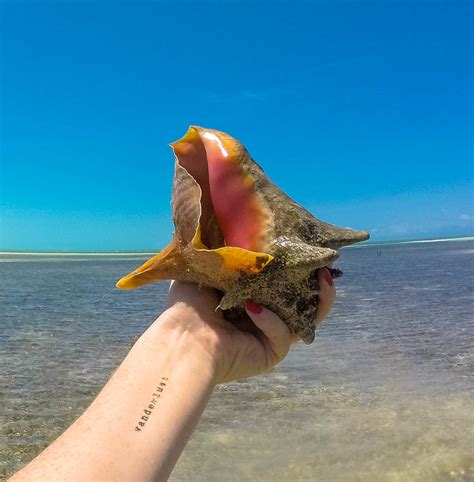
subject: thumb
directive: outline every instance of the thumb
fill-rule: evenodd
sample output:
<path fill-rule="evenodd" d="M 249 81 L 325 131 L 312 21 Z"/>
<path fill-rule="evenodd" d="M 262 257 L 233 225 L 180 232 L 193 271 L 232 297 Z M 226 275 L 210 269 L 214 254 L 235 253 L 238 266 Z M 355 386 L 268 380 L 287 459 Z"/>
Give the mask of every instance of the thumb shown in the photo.
<path fill-rule="evenodd" d="M 282 360 L 288 353 L 291 343 L 291 334 L 288 328 L 282 320 L 273 312 L 259 304 L 251 300 L 247 300 L 245 307 L 247 313 L 254 323 L 263 333 L 265 337 L 265 341 L 267 345 L 271 350 L 277 359 L 275 363 Z"/>

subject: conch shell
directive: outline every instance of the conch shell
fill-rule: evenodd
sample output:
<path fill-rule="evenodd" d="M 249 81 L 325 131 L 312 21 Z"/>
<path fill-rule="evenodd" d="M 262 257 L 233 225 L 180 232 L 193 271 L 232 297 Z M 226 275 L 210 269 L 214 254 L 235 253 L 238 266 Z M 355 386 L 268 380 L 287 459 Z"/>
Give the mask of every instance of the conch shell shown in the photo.
<path fill-rule="evenodd" d="M 220 290 L 223 294 L 219 307 L 230 320 L 234 316 L 246 316 L 243 307 L 245 300 L 250 299 L 267 307 L 279 315 L 293 333 L 298 334 L 307 343 L 311 343 L 315 335 L 315 316 L 318 300 L 317 268 L 329 266 L 338 256 L 337 248 L 368 239 L 368 232 L 340 228 L 320 221 L 290 198 L 267 178 L 263 170 L 251 157 L 242 144 L 227 134 L 215 130 L 192 126 L 181 140 L 171 144 L 175 157 L 175 170 L 172 200 L 173 221 L 176 229 L 170 244 L 140 267 L 118 281 L 117 288 L 130 289 L 161 280 L 172 279 L 196 283 Z"/>

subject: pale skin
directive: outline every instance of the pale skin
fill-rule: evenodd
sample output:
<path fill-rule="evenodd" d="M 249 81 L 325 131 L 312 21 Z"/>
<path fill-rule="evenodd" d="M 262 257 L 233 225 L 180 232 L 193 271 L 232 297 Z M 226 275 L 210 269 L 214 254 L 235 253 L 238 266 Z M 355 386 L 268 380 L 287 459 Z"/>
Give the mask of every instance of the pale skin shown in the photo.
<path fill-rule="evenodd" d="M 174 282 L 170 290 L 167 308 L 139 339 L 109 381 L 89 407 L 62 435 L 29 464 L 12 477 L 10 481 L 53 481 L 57 480 L 80 481 L 166 481 L 196 426 L 216 385 L 229 381 L 253 376 L 270 370 L 286 356 L 292 344 L 299 340 L 271 310 L 247 302 L 246 310 L 254 324 L 241 322 L 237 326 L 223 319 L 222 314 L 215 310 L 219 300 L 216 292 L 210 289 L 200 289 L 195 285 Z M 321 289 L 316 321 L 320 322 L 329 313 L 336 296 L 335 289 L 327 275 L 329 271 L 321 269 L 318 274 Z"/>

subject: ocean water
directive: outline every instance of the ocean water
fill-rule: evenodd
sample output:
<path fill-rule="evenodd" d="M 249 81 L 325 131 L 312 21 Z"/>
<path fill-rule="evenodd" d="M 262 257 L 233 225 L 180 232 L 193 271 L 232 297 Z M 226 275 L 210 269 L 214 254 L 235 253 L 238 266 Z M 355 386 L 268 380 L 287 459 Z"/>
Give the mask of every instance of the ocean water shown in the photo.
<path fill-rule="evenodd" d="M 196 431 L 175 468 L 171 481 L 474 481 L 473 339 L 474 325 L 474 240 L 397 244 L 344 249 L 337 264 L 346 274 L 337 281 L 338 299 L 330 317 L 319 330 L 312 346 L 297 345 L 282 364 L 266 375 L 218 387 Z M 84 410 L 126 354 L 131 345 L 162 310 L 168 284 L 163 283 L 127 293 L 114 288 L 114 282 L 145 259 L 140 255 L 106 256 L 0 255 L 0 478 L 5 478 L 33 458 Z"/>

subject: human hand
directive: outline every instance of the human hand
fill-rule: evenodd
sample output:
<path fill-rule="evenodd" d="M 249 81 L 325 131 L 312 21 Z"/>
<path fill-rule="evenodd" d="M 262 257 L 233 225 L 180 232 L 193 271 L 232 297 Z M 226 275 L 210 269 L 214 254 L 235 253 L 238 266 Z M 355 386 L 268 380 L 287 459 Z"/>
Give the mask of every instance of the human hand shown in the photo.
<path fill-rule="evenodd" d="M 215 311 L 220 299 L 217 291 L 209 288 L 200 288 L 194 284 L 173 282 L 168 297 L 168 308 L 159 318 L 162 328 L 181 332 L 193 341 L 193 346 L 199 346 L 201 355 L 210 357 L 215 371 L 215 382 L 220 383 L 252 376 L 269 370 L 285 358 L 292 344 L 300 340 L 299 336 L 291 333 L 285 324 L 276 314 L 262 306 L 250 301 L 246 303 L 246 310 L 251 320 L 243 320 L 231 323 L 223 318 L 221 310 Z M 321 288 L 315 322 L 320 323 L 329 313 L 335 300 L 336 292 L 329 270 L 323 268 L 318 271 L 318 280 Z"/>

